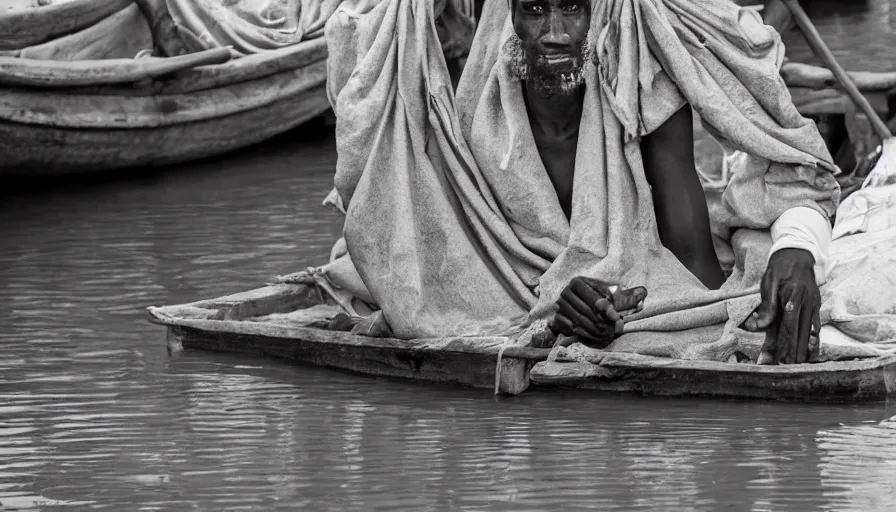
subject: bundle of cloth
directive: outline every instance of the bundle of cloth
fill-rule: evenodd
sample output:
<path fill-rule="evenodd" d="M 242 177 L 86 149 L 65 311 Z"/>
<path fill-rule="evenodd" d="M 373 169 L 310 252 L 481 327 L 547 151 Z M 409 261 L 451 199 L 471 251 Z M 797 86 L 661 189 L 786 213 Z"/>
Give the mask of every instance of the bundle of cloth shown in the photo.
<path fill-rule="evenodd" d="M 168 10 L 176 23 L 193 34 L 208 47 L 222 47 L 231 46 L 236 54 L 246 55 L 279 48 L 322 36 L 326 22 L 343 0 L 167 0 Z"/>
<path fill-rule="evenodd" d="M 353 316 L 381 316 L 397 337 L 409 339 L 448 336 L 517 335 L 545 328 L 561 292 L 574 276 L 590 276 L 625 287 L 645 286 L 649 292 L 641 311 L 627 318 L 624 333 L 605 349 L 688 359 L 728 360 L 740 352 L 755 361 L 765 336 L 739 327 L 760 303 L 759 286 L 772 244 L 769 228 L 786 210 L 803 206 L 833 218 L 841 198 L 834 164 L 813 122 L 799 115 L 778 72 L 785 51 L 776 32 L 763 24 L 755 12 L 714 0 L 606 0 L 594 2 L 590 41 L 592 58 L 584 65 L 585 95 L 576 156 L 571 216 L 565 216 L 538 153 L 527 116 L 520 80 L 512 71 L 510 0 L 488 0 L 455 96 L 435 28 L 433 0 L 383 0 L 354 15 L 351 23 L 328 22 L 327 37 L 333 55 L 343 55 L 354 71 L 330 93 L 336 115 L 337 165 L 334 192 L 327 201 L 345 213 L 344 238 L 337 243 L 330 263 L 312 272 Z M 730 276 L 719 290 L 709 290 L 661 244 L 638 142 L 684 105 L 689 102 L 711 134 L 739 153 L 732 178 L 711 211 L 713 232 L 731 253 Z M 845 237 L 823 269 L 822 359 L 880 355 L 896 338 L 896 300 L 891 288 L 863 289 L 872 281 L 896 281 L 896 250 L 872 267 L 868 259 L 844 255 L 859 236 L 869 235 L 866 245 L 893 244 L 892 237 L 855 232 Z"/>

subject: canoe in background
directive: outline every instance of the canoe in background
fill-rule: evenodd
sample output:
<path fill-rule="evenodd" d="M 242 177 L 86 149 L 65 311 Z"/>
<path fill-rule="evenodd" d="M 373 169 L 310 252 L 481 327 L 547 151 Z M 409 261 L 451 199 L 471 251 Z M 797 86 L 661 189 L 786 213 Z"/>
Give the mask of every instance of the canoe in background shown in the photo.
<path fill-rule="evenodd" d="M 48 25 L 43 31 L 19 30 L 0 35 L 0 176 L 46 176 L 134 167 L 166 165 L 217 155 L 255 144 L 289 130 L 326 112 L 330 106 L 325 92 L 327 46 L 322 37 L 252 54 L 236 56 L 229 48 L 212 48 L 169 57 L 135 57 L 138 51 L 160 46 L 144 16 L 145 8 L 129 0 L 71 0 L 65 3 L 37 8 L 0 9 L 0 27 Z M 66 24 L 55 18 L 63 11 L 75 14 Z M 23 0 L 0 0 L 5 4 Z"/>
<path fill-rule="evenodd" d="M 665 396 L 705 396 L 827 402 L 858 402 L 883 401 L 896 394 L 896 355 L 857 360 L 781 366 L 680 360 L 602 351 L 601 361 L 581 362 L 546 361 L 550 349 L 527 346 L 525 341 L 496 337 L 471 337 L 419 340 L 377 338 L 307 326 L 339 310 L 338 306 L 328 304 L 314 284 L 284 282 L 241 293 L 187 304 L 148 308 L 152 322 L 168 327 L 168 351 L 199 350 L 271 357 L 295 363 L 336 368 L 365 374 L 497 389 L 506 394 L 517 394 L 526 390 L 531 382 L 540 387 L 577 387 L 600 391 L 622 391 Z"/>

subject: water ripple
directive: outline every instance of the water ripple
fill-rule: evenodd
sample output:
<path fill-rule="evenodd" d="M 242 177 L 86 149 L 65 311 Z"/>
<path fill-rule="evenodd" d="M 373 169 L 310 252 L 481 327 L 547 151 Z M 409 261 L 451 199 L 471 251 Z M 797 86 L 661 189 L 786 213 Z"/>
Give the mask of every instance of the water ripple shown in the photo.
<path fill-rule="evenodd" d="M 163 329 L 147 323 L 143 307 L 152 304 L 185 302 L 248 289 L 276 276 L 324 260 L 340 230 L 339 217 L 318 206 L 332 185 L 333 141 L 315 147 L 282 140 L 275 144 L 149 178 L 10 199 L 0 214 L 0 300 L 0 343 L 0 502 L 3 510 L 338 510 L 652 510 L 896 510 L 896 410 L 884 406 L 826 407 L 730 401 L 664 400 L 564 392 L 535 392 L 512 399 L 495 399 L 486 391 L 415 384 L 214 354 L 166 355 Z"/>

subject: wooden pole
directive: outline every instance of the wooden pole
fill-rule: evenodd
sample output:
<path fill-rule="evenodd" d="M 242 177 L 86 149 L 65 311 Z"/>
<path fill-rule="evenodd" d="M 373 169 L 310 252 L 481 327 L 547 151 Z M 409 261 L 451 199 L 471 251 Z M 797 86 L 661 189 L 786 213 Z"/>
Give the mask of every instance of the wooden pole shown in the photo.
<path fill-rule="evenodd" d="M 887 126 L 874 110 L 868 101 L 859 91 L 854 83 L 843 68 L 839 64 L 802 8 L 797 0 L 782 0 L 791 12 L 797 25 L 803 33 L 813 51 L 831 70 L 845 91 L 868 118 L 877 135 L 884 139 L 892 138 L 892 134 Z"/>

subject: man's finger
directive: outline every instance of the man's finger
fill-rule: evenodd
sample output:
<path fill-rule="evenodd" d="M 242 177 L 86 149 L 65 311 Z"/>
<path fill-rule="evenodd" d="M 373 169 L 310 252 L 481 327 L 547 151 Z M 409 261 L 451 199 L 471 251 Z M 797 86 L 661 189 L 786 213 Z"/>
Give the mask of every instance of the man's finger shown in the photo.
<path fill-rule="evenodd" d="M 568 336 L 572 336 L 574 327 L 573 323 L 566 317 L 560 313 L 556 313 L 551 321 L 548 328 L 556 335 L 562 334 Z"/>
<path fill-rule="evenodd" d="M 757 365 L 773 365 L 777 364 L 778 336 L 778 322 L 775 322 L 766 329 L 766 334 L 765 341 L 762 346 L 757 361 Z"/>
<path fill-rule="evenodd" d="M 613 304 L 616 311 L 623 311 L 637 308 L 639 303 L 645 300 L 647 296 L 647 288 L 640 286 L 623 290 L 619 290 L 614 295 Z"/>
<path fill-rule="evenodd" d="M 582 342 L 589 346 L 592 346 L 601 349 L 609 345 L 613 340 L 612 336 L 595 336 L 586 332 L 583 329 L 576 327 L 573 332 Z"/>
<path fill-rule="evenodd" d="M 803 294 L 798 290 L 794 290 L 786 295 L 786 301 L 780 314 L 780 322 L 778 330 L 778 338 L 776 359 L 779 363 L 789 364 L 795 362 L 798 343 L 800 312 L 803 301 Z"/>
<path fill-rule="evenodd" d="M 593 306 L 597 300 L 608 296 L 595 289 L 587 283 L 585 278 L 580 278 L 572 281 L 567 289 L 565 293 L 574 295 L 579 298 L 581 302 L 573 305 L 577 307 L 585 307 L 589 312 L 593 312 Z"/>
<path fill-rule="evenodd" d="M 598 316 L 598 319 L 607 321 L 614 322 L 620 319 L 620 315 L 608 299 L 601 298 L 596 301 L 594 305 L 594 309 Z"/>
<path fill-rule="evenodd" d="M 760 289 L 761 295 L 761 302 L 758 308 L 744 324 L 747 329 L 753 331 L 758 331 L 767 329 L 778 317 L 779 306 L 778 287 L 778 279 L 767 273 L 763 279 L 762 285 Z"/>
<path fill-rule="evenodd" d="M 804 303 L 799 305 L 799 329 L 796 347 L 796 353 L 793 362 L 799 364 L 805 363 L 809 355 L 809 349 L 810 337 L 812 329 L 813 313 L 812 307 L 804 301 Z"/>
<path fill-rule="evenodd" d="M 604 321 L 602 332 L 604 335 L 604 331 L 608 334 L 621 334 L 624 326 L 624 320 L 620 314 L 609 301 L 605 299 L 601 299 L 595 304 L 595 308 Z"/>
<path fill-rule="evenodd" d="M 578 325 L 586 322 L 595 323 L 598 317 L 594 310 L 586 304 L 571 291 L 567 289 L 562 293 L 560 298 L 557 303 L 559 307 L 559 311 L 576 325 Z"/>
<path fill-rule="evenodd" d="M 601 296 L 608 298 L 612 298 L 613 294 L 608 284 L 598 279 L 583 276 L 578 279 Z"/>
<path fill-rule="evenodd" d="M 808 362 L 819 362 L 820 358 L 820 331 L 821 327 L 820 316 L 820 306 L 816 306 L 813 312 L 812 331 L 810 335 L 808 351 L 809 350 Z"/>
<path fill-rule="evenodd" d="M 560 312 L 572 322 L 573 326 L 581 328 L 595 336 L 602 332 L 601 327 L 603 321 L 601 317 L 593 308 L 586 305 L 577 297 L 568 290 L 562 294 L 558 304 L 560 307 Z M 572 305 L 577 303 L 577 307 Z"/>

